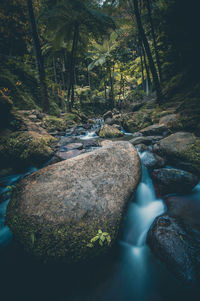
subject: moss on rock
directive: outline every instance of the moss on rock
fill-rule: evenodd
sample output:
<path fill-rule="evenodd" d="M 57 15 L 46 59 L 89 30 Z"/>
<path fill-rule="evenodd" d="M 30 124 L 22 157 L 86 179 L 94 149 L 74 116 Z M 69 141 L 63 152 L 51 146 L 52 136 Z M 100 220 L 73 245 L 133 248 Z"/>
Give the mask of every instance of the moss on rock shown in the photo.
<path fill-rule="evenodd" d="M 28 131 L 26 132 L 16 132 L 12 133 L 8 131 L 3 133 L 0 139 L 0 162 L 2 168 L 11 167 L 18 168 L 22 168 L 35 165 L 37 166 L 43 163 L 49 159 L 53 153 L 52 149 L 50 147 L 51 142 L 55 140 L 52 136 L 48 135 L 44 136 L 37 133 Z"/>
<path fill-rule="evenodd" d="M 118 129 L 114 127 L 107 124 L 105 124 L 101 130 L 100 129 L 99 136 L 102 138 L 115 138 L 122 137 L 123 135 Z"/>
<path fill-rule="evenodd" d="M 66 124 L 64 120 L 60 118 L 53 116 L 47 115 L 43 120 L 45 128 L 48 132 L 60 131 L 61 132 L 65 130 L 66 128 Z"/>

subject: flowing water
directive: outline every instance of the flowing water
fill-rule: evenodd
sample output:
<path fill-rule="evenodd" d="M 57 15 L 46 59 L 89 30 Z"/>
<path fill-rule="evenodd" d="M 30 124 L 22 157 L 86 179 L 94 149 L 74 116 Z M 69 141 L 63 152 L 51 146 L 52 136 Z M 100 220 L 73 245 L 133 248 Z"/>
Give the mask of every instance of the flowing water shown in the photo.
<path fill-rule="evenodd" d="M 97 262 L 83 265 L 79 265 L 71 267 L 63 265 L 45 265 L 36 262 L 30 258 L 20 249 L 12 243 L 12 236 L 9 230 L 4 224 L 6 208 L 9 201 L 10 195 L 9 191 L 16 182 L 21 178 L 36 170 L 32 168 L 22 175 L 20 174 L 5 178 L 0 180 L 1 193 L 8 193 L 3 203 L 0 203 L 0 300 L 5 301 L 48 301 L 52 300 L 57 301 L 169 301 L 200 301 L 199 291 L 194 289 L 186 288 L 179 284 L 160 262 L 154 257 L 146 244 L 146 236 L 149 229 L 156 216 L 162 214 L 165 210 L 164 202 L 160 199 L 156 198 L 154 187 L 147 169 L 143 165 L 142 170 L 142 178 L 135 195 L 134 200 L 130 203 L 123 227 L 123 231 L 117 247 L 110 256 Z M 200 199 L 200 185 L 197 185 L 188 198 Z M 80 138 L 84 140 L 96 137 L 95 128 L 93 128 Z M 141 153 L 140 156 L 142 160 L 145 153 Z M 102 120 L 99 120 L 98 127 L 100 127 Z"/>

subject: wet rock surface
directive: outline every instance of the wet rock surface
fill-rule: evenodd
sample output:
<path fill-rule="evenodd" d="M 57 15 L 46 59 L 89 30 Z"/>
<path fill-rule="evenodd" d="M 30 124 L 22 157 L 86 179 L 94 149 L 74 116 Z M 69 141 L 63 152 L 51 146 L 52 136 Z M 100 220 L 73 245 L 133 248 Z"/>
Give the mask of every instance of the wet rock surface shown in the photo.
<path fill-rule="evenodd" d="M 197 284 L 200 279 L 200 227 L 193 227 L 182 218 L 180 217 L 172 217 L 167 214 L 156 218 L 148 233 L 147 242 L 155 255 L 161 260 L 174 275 L 184 283 L 190 285 Z"/>
<path fill-rule="evenodd" d="M 134 145 L 141 144 L 150 145 L 155 143 L 163 138 L 162 136 L 139 136 L 130 140 L 130 143 Z"/>
<path fill-rule="evenodd" d="M 145 167 L 150 171 L 155 170 L 153 169 L 164 167 L 166 164 L 166 160 L 159 156 L 149 151 L 147 151 L 143 154 L 142 155 L 142 161 Z M 143 150 L 143 147 L 142 148 Z"/>
<path fill-rule="evenodd" d="M 153 181 L 155 185 L 159 195 L 163 195 L 167 194 L 176 193 L 184 194 L 189 192 L 197 185 L 199 178 L 195 175 L 194 175 L 189 172 L 178 169 L 172 168 L 162 168 L 160 169 L 155 169 L 152 173 L 152 175 Z"/>
<path fill-rule="evenodd" d="M 17 186 L 8 207 L 6 220 L 14 235 L 16 241 L 20 242 L 28 252 L 43 260 L 64 261 L 77 261 L 96 256 L 104 252 L 110 248 L 116 240 L 120 224 L 129 200 L 136 188 L 139 182 L 141 173 L 141 165 L 137 152 L 129 142 L 117 142 L 109 144 L 95 151 L 55 164 L 46 167 L 36 172 L 22 180 Z M 105 243 L 102 247 L 97 244 L 93 249 L 86 246 L 97 233 L 99 229 L 108 232 L 111 238 L 111 246 Z"/>

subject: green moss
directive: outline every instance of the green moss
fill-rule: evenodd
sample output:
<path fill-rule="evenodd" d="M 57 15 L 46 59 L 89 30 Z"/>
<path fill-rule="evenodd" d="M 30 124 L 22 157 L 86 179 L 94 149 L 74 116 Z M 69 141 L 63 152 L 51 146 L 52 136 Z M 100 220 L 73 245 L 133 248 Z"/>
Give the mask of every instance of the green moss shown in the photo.
<path fill-rule="evenodd" d="M 179 155 L 180 159 L 185 160 L 183 161 L 189 162 L 194 169 L 200 174 L 200 139 L 198 138 L 196 138 L 194 143 L 189 146 L 185 151 L 180 153 Z"/>
<path fill-rule="evenodd" d="M 41 164 L 48 160 L 53 153 L 50 147 L 50 143 L 55 139 L 49 135 L 43 136 L 35 132 L 15 132 L 13 133 L 5 133 L 0 139 L 0 161 L 2 168 L 11 166 L 17 168 L 36 165 L 36 166 Z"/>
<path fill-rule="evenodd" d="M 149 110 L 141 110 L 131 115 L 129 114 L 122 116 L 121 121 L 121 123 L 123 127 L 127 132 L 131 132 L 133 133 L 137 131 L 141 130 L 141 129 L 151 125 L 152 124 L 151 115 L 151 111 Z"/>
<path fill-rule="evenodd" d="M 106 138 L 117 138 L 123 136 L 123 134 L 117 129 L 113 127 L 108 125 L 104 125 L 102 129 L 101 129 L 99 133 L 99 137 Z"/>
<path fill-rule="evenodd" d="M 60 118 L 53 116 L 46 116 L 43 121 L 45 127 L 48 132 L 60 131 L 64 131 L 66 128 L 66 124 L 64 120 Z"/>

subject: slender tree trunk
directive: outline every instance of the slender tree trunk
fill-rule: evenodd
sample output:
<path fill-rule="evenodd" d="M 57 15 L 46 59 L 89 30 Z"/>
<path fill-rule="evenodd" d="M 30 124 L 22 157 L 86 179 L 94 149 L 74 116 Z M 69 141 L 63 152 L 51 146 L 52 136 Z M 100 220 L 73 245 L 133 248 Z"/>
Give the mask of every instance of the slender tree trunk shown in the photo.
<path fill-rule="evenodd" d="M 32 0 L 27 0 L 27 4 L 29 13 L 29 17 L 32 31 L 32 36 L 35 50 L 36 58 L 37 65 L 39 78 L 40 84 L 41 95 L 42 101 L 43 112 L 48 113 L 49 111 L 49 103 L 47 89 L 45 77 L 44 60 L 42 55 L 40 43 L 38 35 L 37 30 L 34 12 L 32 2 Z"/>
<path fill-rule="evenodd" d="M 54 75 L 54 79 L 57 85 L 57 82 L 58 84 L 57 75 L 56 66 L 55 57 L 53 57 L 53 65 Z"/>
<path fill-rule="evenodd" d="M 147 76 L 147 80 L 149 85 L 150 88 L 151 86 L 151 81 L 149 69 L 148 63 L 146 59 L 146 56 L 145 51 L 143 45 L 142 46 L 142 51 L 144 60 L 144 64 Z"/>
<path fill-rule="evenodd" d="M 145 86 L 144 71 L 144 67 L 142 53 L 141 47 L 140 46 L 139 53 L 141 63 L 141 67 L 142 81 L 143 89 L 145 92 Z"/>
<path fill-rule="evenodd" d="M 159 76 L 161 82 L 162 80 L 162 76 L 160 60 L 158 49 L 157 45 L 155 32 L 154 28 L 154 24 L 153 23 L 151 9 L 150 0 L 146 0 L 147 7 L 149 19 L 150 24 L 151 28 L 151 33 L 153 40 L 154 50 L 155 48 L 156 61 L 158 68 Z"/>
<path fill-rule="evenodd" d="M 110 83 L 110 104 L 113 109 L 114 107 L 114 100 L 115 102 L 114 97 L 114 86 L 112 73 L 112 69 L 109 65 L 109 69 Z"/>
<path fill-rule="evenodd" d="M 153 59 L 148 41 L 146 37 L 144 29 L 142 24 L 141 17 L 139 13 L 138 4 L 138 0 L 133 0 L 133 2 L 135 13 L 137 23 L 139 34 L 143 43 L 148 59 L 150 68 L 153 78 L 155 86 L 156 93 L 157 95 L 157 99 L 158 103 L 161 103 L 163 99 L 163 97 L 159 80 L 158 76 Z"/>
<path fill-rule="evenodd" d="M 69 81 L 68 92 L 68 106 L 70 110 L 73 106 L 74 102 L 74 73 L 75 63 L 77 47 L 78 44 L 79 28 L 78 24 L 75 24 L 74 27 L 74 34 L 72 48 L 71 54 L 70 69 Z M 71 95 L 71 105 L 70 102 L 70 93 Z M 71 92 L 72 90 L 72 94 Z"/>

